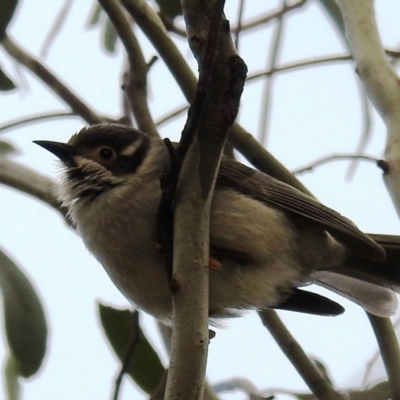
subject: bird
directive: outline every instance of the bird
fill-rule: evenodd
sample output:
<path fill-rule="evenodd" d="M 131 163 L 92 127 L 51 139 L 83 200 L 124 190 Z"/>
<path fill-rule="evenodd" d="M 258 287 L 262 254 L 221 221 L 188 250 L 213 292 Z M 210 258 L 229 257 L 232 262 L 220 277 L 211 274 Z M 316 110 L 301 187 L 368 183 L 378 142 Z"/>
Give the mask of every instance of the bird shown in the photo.
<path fill-rule="evenodd" d="M 209 271 L 209 318 L 211 322 L 238 316 L 250 310 L 280 309 L 324 316 L 337 316 L 345 310 L 342 306 L 329 298 L 310 291 L 306 287 L 313 283 L 327 288 L 359 304 L 369 313 L 383 317 L 392 315 L 397 310 L 397 295 L 400 285 L 400 242 L 397 237 L 386 235 L 368 235 L 359 230 L 353 222 L 309 196 L 287 184 L 223 155 L 220 165 L 210 209 L 210 260 Z M 114 284 L 131 303 L 167 325 L 172 323 L 172 294 L 156 218 L 161 196 L 160 176 L 169 168 L 170 154 L 163 140 L 146 134 L 132 127 L 110 123 L 102 123 L 83 128 L 73 135 L 67 143 L 39 140 L 33 142 L 57 156 L 61 166 L 61 172 L 57 185 L 57 195 L 87 248 L 102 265 Z"/>

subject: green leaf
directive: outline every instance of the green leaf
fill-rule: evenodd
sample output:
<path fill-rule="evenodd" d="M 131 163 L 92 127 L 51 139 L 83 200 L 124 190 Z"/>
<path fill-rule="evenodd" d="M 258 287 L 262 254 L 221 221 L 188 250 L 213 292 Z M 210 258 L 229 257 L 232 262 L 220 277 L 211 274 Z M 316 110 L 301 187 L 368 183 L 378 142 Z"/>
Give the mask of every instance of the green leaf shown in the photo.
<path fill-rule="evenodd" d="M 132 360 L 128 368 L 127 372 L 142 390 L 149 394 L 154 391 L 163 375 L 165 370 L 157 354 L 150 344 L 139 327 L 139 341 L 136 346 L 133 355 Z M 119 310 L 103 305 L 99 303 L 99 313 L 102 326 L 107 337 L 115 353 L 122 362 L 125 350 L 132 335 L 133 323 L 133 313 L 129 310 Z"/>
<path fill-rule="evenodd" d="M 47 327 L 43 308 L 37 295 L 32 285 L 28 279 L 12 260 L 8 257 L 0 250 L 0 286 L 2 290 L 5 324 L 5 330 L 8 344 L 18 369 L 18 373 L 25 378 L 31 376 L 37 372 L 41 365 L 46 351 L 47 331 Z"/>
<path fill-rule="evenodd" d="M 16 7 L 18 3 L 18 0 L 0 0 L 0 40 L 1 40 L 6 31 L 7 28 L 15 12 Z"/>
<path fill-rule="evenodd" d="M 103 44 L 105 49 L 110 53 L 115 53 L 118 36 L 117 32 L 114 26 L 108 17 L 105 22 L 104 28 L 103 39 Z"/>
<path fill-rule="evenodd" d="M 100 4 L 96 2 L 93 5 L 93 7 L 90 13 L 89 20 L 87 24 L 89 27 L 99 24 L 102 11 L 102 8 Z"/>
<path fill-rule="evenodd" d="M 16 86 L 13 82 L 4 72 L 0 66 L 0 91 L 10 91 L 16 88 Z M 1 16 L 1 11 L 0 14 Z"/>
<path fill-rule="evenodd" d="M 0 156 L 5 156 L 18 153 L 17 149 L 11 144 L 9 142 L 2 140 L 0 140 Z"/>
<path fill-rule="evenodd" d="M 182 15 L 182 9 L 180 0 L 156 0 L 161 12 L 162 13 L 172 18 L 172 19 L 179 15 Z"/>

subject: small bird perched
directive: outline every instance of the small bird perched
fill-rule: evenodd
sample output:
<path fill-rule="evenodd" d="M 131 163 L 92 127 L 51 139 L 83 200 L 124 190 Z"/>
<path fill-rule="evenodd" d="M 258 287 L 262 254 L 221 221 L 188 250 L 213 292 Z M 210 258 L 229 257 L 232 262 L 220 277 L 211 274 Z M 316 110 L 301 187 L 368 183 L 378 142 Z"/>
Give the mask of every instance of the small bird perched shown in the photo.
<path fill-rule="evenodd" d="M 329 288 L 356 302 L 375 315 L 388 317 L 397 309 L 396 291 L 400 288 L 400 244 L 388 236 L 374 235 L 374 239 L 360 231 L 351 221 L 290 186 L 233 160 L 222 157 L 211 208 L 210 231 L 210 256 L 214 262 L 209 274 L 209 311 L 211 319 L 234 316 L 245 310 L 275 308 L 322 315 L 337 315 L 344 311 L 341 306 L 326 298 L 298 288 L 311 283 L 316 283 Z M 133 128 L 115 124 L 99 124 L 83 129 L 72 137 L 67 144 L 49 141 L 34 142 L 56 155 L 61 161 L 63 171 L 58 190 L 59 200 L 68 208 L 70 216 L 85 244 L 103 266 L 119 290 L 132 302 L 161 321 L 169 323 L 172 316 L 172 304 L 164 257 L 158 243 L 157 212 L 161 196 L 160 177 L 169 166 L 169 153 L 163 141 L 145 134 Z"/>

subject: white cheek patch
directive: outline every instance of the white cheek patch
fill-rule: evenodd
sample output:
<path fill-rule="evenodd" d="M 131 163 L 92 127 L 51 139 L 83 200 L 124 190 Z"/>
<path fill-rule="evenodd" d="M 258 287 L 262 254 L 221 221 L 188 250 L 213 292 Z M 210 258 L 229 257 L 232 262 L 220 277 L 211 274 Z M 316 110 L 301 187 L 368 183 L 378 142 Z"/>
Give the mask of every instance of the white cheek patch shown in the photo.
<path fill-rule="evenodd" d="M 122 156 L 128 156 L 128 157 L 133 155 L 141 145 L 142 143 L 142 141 L 141 140 L 137 140 L 133 142 L 123 150 L 120 154 Z"/>

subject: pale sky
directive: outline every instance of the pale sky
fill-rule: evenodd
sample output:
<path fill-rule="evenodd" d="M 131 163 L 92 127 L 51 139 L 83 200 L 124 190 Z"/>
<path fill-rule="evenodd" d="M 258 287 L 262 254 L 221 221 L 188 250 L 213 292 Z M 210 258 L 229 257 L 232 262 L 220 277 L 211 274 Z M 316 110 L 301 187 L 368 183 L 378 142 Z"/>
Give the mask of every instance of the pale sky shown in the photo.
<path fill-rule="evenodd" d="M 36 287 L 44 304 L 49 325 L 48 352 L 40 372 L 31 379 L 22 382 L 24 400 L 55 399 L 59 400 L 110 399 L 119 365 L 102 332 L 96 310 L 97 301 L 120 308 L 128 308 L 129 304 L 111 283 L 102 268 L 88 252 L 77 235 L 67 227 L 58 214 L 40 202 L 13 190 L 0 186 L 1 205 L 0 224 L 2 231 L 0 245 L 23 269 Z M 270 151 L 289 168 L 296 168 L 331 153 L 347 153 L 355 151 L 360 137 L 362 118 L 354 68 L 349 62 L 299 70 L 275 76 L 268 146 Z M 115 117 L 120 113 L 120 77 L 122 62 L 122 47 L 115 56 L 105 55 L 100 46 L 99 29 L 85 29 L 92 1 L 74 2 L 67 23 L 53 44 L 44 63 L 98 112 Z M 336 318 L 326 318 L 283 312 L 279 314 L 308 354 L 316 357 L 327 366 L 338 389 L 360 386 L 365 366 L 376 351 L 376 342 L 366 316 L 361 308 L 330 292 L 316 288 L 346 307 L 346 314 Z M 228 323 L 211 342 L 207 375 L 211 384 L 234 377 L 245 377 L 260 389 L 277 387 L 305 392 L 306 386 L 261 324 L 255 312 Z M 364 231 L 397 234 L 399 230 L 398 220 L 381 179 L 381 171 L 370 163 L 360 163 L 352 182 L 345 180 L 348 162 L 335 162 L 298 177 L 322 202 L 350 218 Z M 278 66 L 298 60 L 347 53 L 316 1 L 310 1 L 305 8 L 287 19 L 284 43 Z M 65 141 L 84 124 L 79 118 L 38 123 L 1 133 L 2 138 L 12 141 L 21 152 L 14 160 L 53 178 L 58 174 L 54 157 L 33 144 L 31 140 L 48 140 Z M 25 70 L 11 63 L 4 52 L 0 51 L 0 64 L 22 88 L 12 93 L 0 94 L 0 124 L 37 113 L 69 109 Z M 9 33 L 19 44 L 37 57 L 62 1 L 43 2 L 32 0 L 21 3 Z M 162 62 L 158 60 L 150 72 L 150 105 L 155 119 L 186 102 Z M 267 51 L 273 29 L 270 24 L 261 33 L 242 36 L 239 51 L 249 67 L 249 74 L 265 69 Z M 398 30 L 399 2 L 392 0 L 376 1 L 378 22 L 386 46 L 394 50 L 399 43 Z M 249 132 L 258 133 L 261 84 L 249 83 L 245 89 L 239 121 Z M 365 153 L 382 158 L 385 144 L 385 127 L 374 112 L 371 139 Z M 144 328 L 167 366 L 167 359 L 152 317 L 142 314 Z M 121 400 L 146 398 L 127 377 L 122 389 Z M 161 134 L 176 140 L 183 128 L 184 117 L 162 127 Z M 247 0 L 245 18 L 258 14 L 265 4 L 279 5 L 278 1 L 266 2 Z M 230 0 L 226 9 L 228 18 L 235 21 L 238 1 Z M 179 43 L 184 55 L 196 71 L 196 65 L 183 39 Z M 245 399 L 244 394 L 224 394 L 221 399 Z M 145 48 L 147 61 L 157 52 L 147 44 Z M 0 355 L 3 364 L 6 357 L 3 333 Z M 277 396 L 282 400 L 290 397 Z"/>

